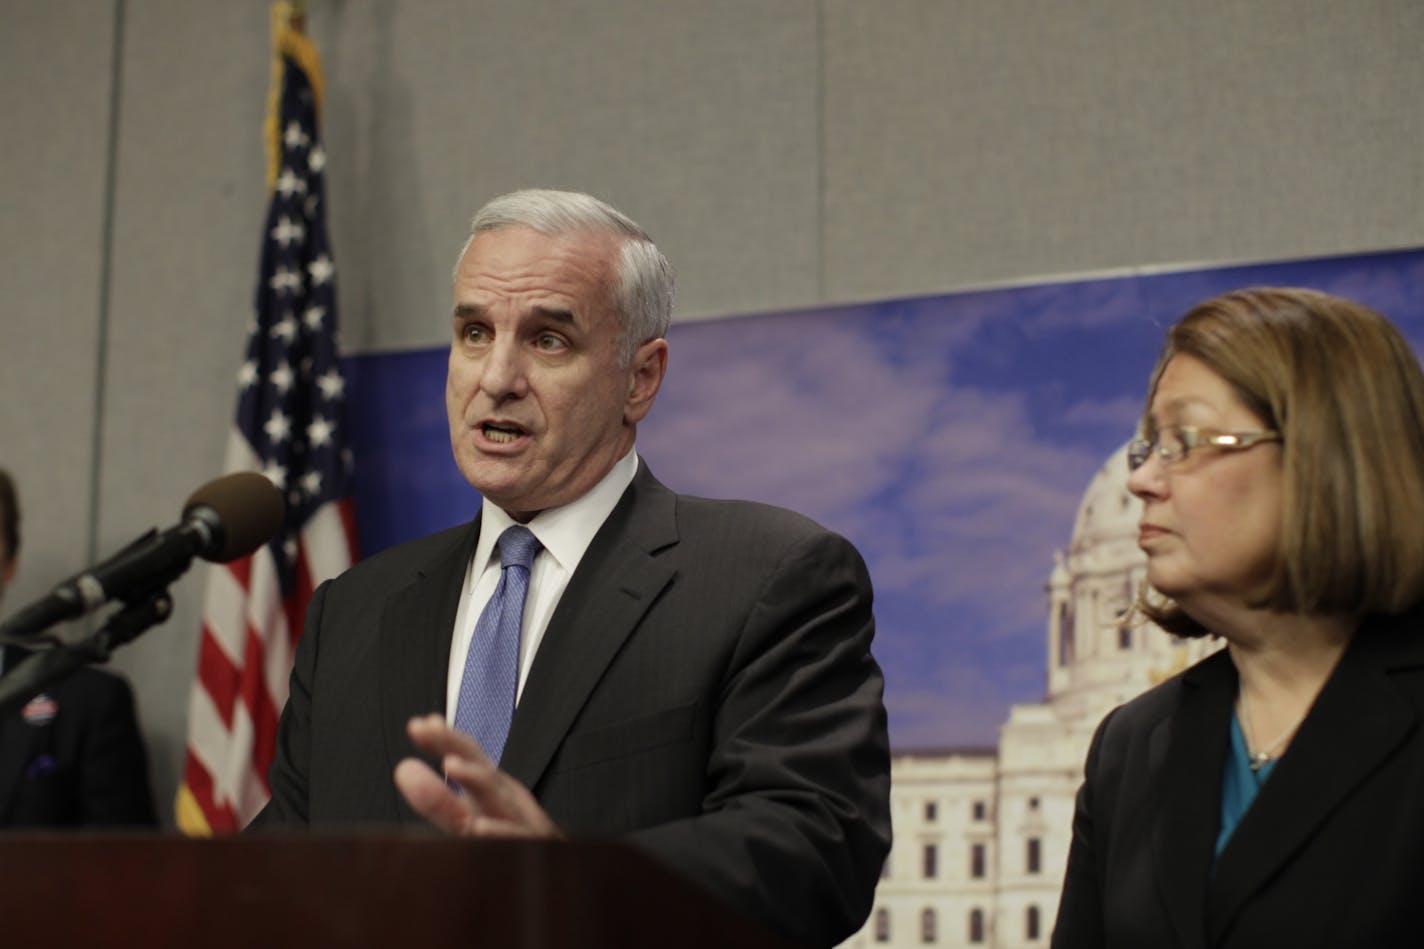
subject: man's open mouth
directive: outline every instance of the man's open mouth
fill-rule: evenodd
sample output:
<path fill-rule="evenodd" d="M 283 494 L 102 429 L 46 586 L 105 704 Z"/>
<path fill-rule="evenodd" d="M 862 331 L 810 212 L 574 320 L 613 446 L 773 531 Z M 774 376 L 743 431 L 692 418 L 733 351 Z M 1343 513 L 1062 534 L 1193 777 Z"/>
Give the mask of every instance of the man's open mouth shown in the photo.
<path fill-rule="evenodd" d="M 527 433 L 519 426 L 508 423 L 486 423 L 481 425 L 482 434 L 489 440 L 496 443 L 507 443 L 515 441 Z"/>

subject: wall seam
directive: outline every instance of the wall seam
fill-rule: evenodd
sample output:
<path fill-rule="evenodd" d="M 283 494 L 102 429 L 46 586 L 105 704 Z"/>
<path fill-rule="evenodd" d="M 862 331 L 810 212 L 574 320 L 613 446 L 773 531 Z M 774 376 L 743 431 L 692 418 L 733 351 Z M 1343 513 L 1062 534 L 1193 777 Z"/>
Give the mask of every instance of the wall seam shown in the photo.
<path fill-rule="evenodd" d="M 826 53 L 825 6 L 828 0 L 816 0 L 815 7 L 816 80 L 815 89 L 816 157 L 815 161 L 816 191 L 815 229 L 816 237 L 815 291 L 817 303 L 824 304 L 827 298 L 826 276 L 826 256 L 827 250 L 826 217 L 827 190 L 826 175 Z"/>
<path fill-rule="evenodd" d="M 100 268 L 98 284 L 94 411 L 94 421 L 91 436 L 91 458 L 88 507 L 89 513 L 86 543 L 86 561 L 91 563 L 97 560 L 100 513 L 102 454 L 107 387 L 114 245 L 114 229 L 120 112 L 122 93 L 122 60 L 126 14 L 126 0 L 115 0 L 111 57 L 109 117 L 105 150 L 105 173 L 100 231 Z"/>

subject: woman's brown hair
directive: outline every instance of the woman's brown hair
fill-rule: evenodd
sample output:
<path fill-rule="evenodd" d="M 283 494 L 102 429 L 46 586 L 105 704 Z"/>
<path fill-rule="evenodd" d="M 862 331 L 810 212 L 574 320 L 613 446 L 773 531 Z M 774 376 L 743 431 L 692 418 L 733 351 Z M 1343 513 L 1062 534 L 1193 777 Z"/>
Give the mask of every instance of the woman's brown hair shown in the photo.
<path fill-rule="evenodd" d="M 1198 304 L 1170 329 L 1148 386 L 1149 407 L 1166 364 L 1177 354 L 1191 354 L 1227 381 L 1248 408 L 1283 436 L 1283 509 L 1281 543 L 1274 573 L 1260 592 L 1255 605 L 1283 612 L 1356 615 L 1403 612 L 1424 599 L 1424 378 L 1418 359 L 1401 334 L 1384 316 L 1360 304 L 1309 289 L 1257 288 L 1229 293 Z M 1170 600 L 1144 590 L 1137 607 L 1149 619 L 1171 632 L 1189 636 L 1209 633 Z"/>

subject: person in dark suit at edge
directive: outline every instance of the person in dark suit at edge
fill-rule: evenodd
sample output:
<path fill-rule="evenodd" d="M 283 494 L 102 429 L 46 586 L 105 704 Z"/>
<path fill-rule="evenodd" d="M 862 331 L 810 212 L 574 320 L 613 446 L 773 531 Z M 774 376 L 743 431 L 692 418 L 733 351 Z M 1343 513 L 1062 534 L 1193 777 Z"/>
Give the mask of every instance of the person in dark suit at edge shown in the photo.
<path fill-rule="evenodd" d="M 533 189 L 497 197 L 477 213 L 456 267 L 446 403 L 455 462 L 484 500 L 476 521 L 375 555 L 315 591 L 298 650 L 270 777 L 272 798 L 252 827 L 428 820 L 448 833 L 474 836 L 620 835 L 748 914 L 807 945 L 830 945 L 852 934 L 866 918 L 890 840 L 889 754 L 882 674 L 872 655 L 872 584 L 852 544 L 798 514 L 764 505 L 678 496 L 660 483 L 634 449 L 636 425 L 650 411 L 667 368 L 673 277 L 666 259 L 637 224 L 594 197 Z"/>
<path fill-rule="evenodd" d="M 1220 635 L 1227 647 L 1108 714 L 1093 738 L 1077 803 L 1065 882 L 1052 944 L 1057 949 L 1115 946 L 1170 949 L 1398 947 L 1424 945 L 1424 659 L 1424 374 L 1410 345 L 1383 316 L 1359 304 L 1310 290 L 1265 288 L 1233 292 L 1195 306 L 1170 331 L 1150 382 L 1142 437 L 1129 447 L 1129 489 L 1144 501 L 1139 541 L 1148 561 L 1139 609 L 1163 629 L 1180 636 Z"/>
<path fill-rule="evenodd" d="M 144 745 L 139 731 L 132 692 L 123 678 L 98 670 L 85 667 L 52 684 L 17 711 L 0 716 L 0 828 L 153 827 L 156 823 Z M 13 479 L 0 469 L 0 595 L 17 570 L 20 545 L 20 513 Z M 9 645 L 0 650 L 0 670 L 11 668 L 25 657 L 25 650 Z"/>

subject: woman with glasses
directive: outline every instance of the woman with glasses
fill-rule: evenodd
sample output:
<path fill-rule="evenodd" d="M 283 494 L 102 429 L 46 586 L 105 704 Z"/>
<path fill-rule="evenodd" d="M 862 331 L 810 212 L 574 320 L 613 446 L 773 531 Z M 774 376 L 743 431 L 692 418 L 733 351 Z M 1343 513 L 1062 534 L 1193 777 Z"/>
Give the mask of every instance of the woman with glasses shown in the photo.
<path fill-rule="evenodd" d="M 1424 396 L 1424 376 L 1410 347 L 1384 316 L 1349 301 L 1306 290 L 1256 289 L 1227 294 L 1198 305 L 1172 327 L 1151 378 L 1141 437 L 1129 447 L 1130 490 L 1144 502 L 1138 543 L 1147 556 L 1147 585 L 1137 603 L 1141 614 L 1177 636 L 1218 636 L 1226 648 L 1107 715 L 1094 736 L 1075 813 L 1072 845 L 1053 943 L 1054 947 L 1336 947 L 1424 945 Z"/>

